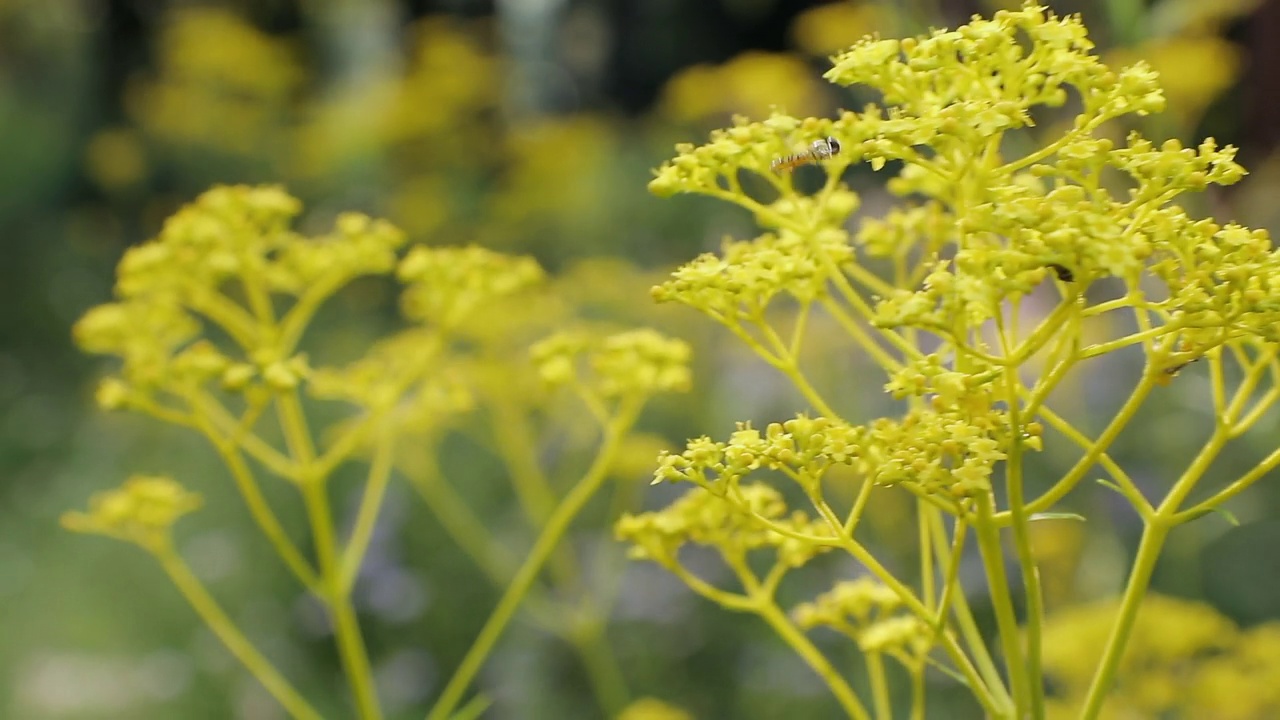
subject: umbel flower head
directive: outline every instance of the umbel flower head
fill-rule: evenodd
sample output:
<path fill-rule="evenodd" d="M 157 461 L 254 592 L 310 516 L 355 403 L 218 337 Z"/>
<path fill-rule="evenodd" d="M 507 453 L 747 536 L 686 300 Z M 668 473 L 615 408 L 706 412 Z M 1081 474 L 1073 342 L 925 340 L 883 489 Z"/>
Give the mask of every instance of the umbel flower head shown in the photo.
<path fill-rule="evenodd" d="M 202 503 L 200 495 L 187 491 L 170 477 L 136 475 L 129 478 L 120 488 L 97 493 L 91 498 L 88 512 L 69 511 L 62 516 L 62 525 L 69 530 L 107 536 L 133 543 L 152 550 L 162 547 L 168 542 L 173 524 L 181 517 L 199 508 Z"/>
<path fill-rule="evenodd" d="M 483 304 L 519 293 L 543 281 L 545 275 L 534 259 L 527 257 L 513 257 L 473 246 L 447 249 L 416 247 L 401 262 L 397 271 L 398 277 L 407 286 L 402 298 L 402 307 L 407 318 L 451 329 L 462 323 Z"/>
<path fill-rule="evenodd" d="M 98 398 L 111 408 L 148 400 L 158 389 L 179 395 L 214 380 L 233 392 L 262 387 L 278 390 L 296 387 L 309 373 L 308 362 L 295 348 L 309 319 L 323 301 L 353 279 L 362 275 L 390 273 L 405 236 L 390 224 L 357 214 L 341 214 L 331 234 L 313 238 L 302 237 L 288 227 L 302 205 L 278 187 L 223 186 L 211 189 L 170 217 L 157 238 L 127 251 L 117 267 L 116 301 L 90 309 L 74 328 L 76 343 L 89 352 L 120 356 L 124 363 L 119 377 L 108 380 Z M 212 328 L 229 338 L 234 350 L 198 338 Z M 293 298 L 281 313 L 281 298 Z"/>
<path fill-rule="evenodd" d="M 688 367 L 691 351 L 687 343 L 680 340 L 666 337 L 652 329 L 643 328 L 602 336 L 580 331 L 559 332 L 532 347 L 531 354 L 539 374 L 545 382 L 551 385 L 580 384 L 604 399 L 632 396 L 647 396 L 662 392 L 683 392 L 689 389 L 692 380 Z"/>
<path fill-rule="evenodd" d="M 967 389 L 956 372 L 943 375 L 956 383 L 935 395 L 930 407 L 913 408 L 902 420 L 883 418 L 864 425 L 852 425 L 839 420 L 800 416 L 782 423 L 772 423 L 762 432 L 743 422 L 726 442 L 717 442 L 706 436 L 690 440 L 682 453 L 661 453 L 653 482 L 692 482 L 721 497 L 737 487 L 750 474 L 761 469 L 779 470 L 807 491 L 816 491 L 828 470 L 835 465 L 848 465 L 876 485 L 911 484 L 926 491 L 960 498 L 991 490 L 990 479 L 995 465 L 1005 458 L 1011 438 L 1006 411 L 997 408 L 990 388 Z M 1042 429 L 1037 423 L 1027 423 L 1020 441 L 1029 448 L 1039 449 Z"/>
<path fill-rule="evenodd" d="M 733 503 L 723 497 L 704 492 L 688 493 L 663 510 L 639 514 L 625 514 L 614 524 L 617 539 L 632 544 L 628 555 L 634 559 L 646 559 L 668 567 L 678 564 L 678 551 L 688 543 L 713 547 L 726 556 L 740 558 L 755 550 L 772 549 L 780 561 L 791 567 L 800 567 L 830 546 L 801 540 L 775 529 L 780 528 L 796 533 L 821 538 L 834 537 L 825 522 L 809 518 L 802 510 L 788 511 L 785 500 L 777 490 L 762 483 L 753 483 L 740 487 Z M 772 521 L 775 528 L 766 527 L 760 522 L 760 518 Z"/>
<path fill-rule="evenodd" d="M 902 606 L 901 595 L 870 577 L 864 576 L 855 580 L 841 581 L 831 590 L 818 596 L 814 601 L 797 606 L 792 613 L 798 625 L 803 629 L 826 626 L 845 634 L 855 640 L 864 652 L 896 653 L 908 659 L 921 658 L 932 645 L 933 631 L 916 616 L 895 614 Z"/>
<path fill-rule="evenodd" d="M 1237 335 L 1274 338 L 1280 289 L 1280 258 L 1265 232 L 1190 220 L 1171 204 L 1183 193 L 1237 182 L 1246 172 L 1235 161 L 1235 148 L 1207 140 L 1192 148 L 1173 140 L 1157 144 L 1133 132 L 1120 144 L 1099 128 L 1116 117 L 1160 111 L 1165 103 L 1155 73 L 1143 63 L 1115 70 L 1098 61 L 1079 17 L 1060 17 L 1040 5 L 1030 4 L 955 28 L 901 41 L 868 37 L 836 56 L 825 77 L 835 84 L 864 86 L 880 93 L 881 104 L 828 119 L 800 119 L 777 113 L 759 123 L 740 118 L 702 145 L 679 144 L 676 157 L 662 166 L 649 187 L 655 194 L 700 193 L 743 205 L 771 232 L 751 243 L 728 243 L 720 257 L 705 254 L 683 267 L 653 292 L 658 299 L 686 303 L 727 324 L 752 316 L 779 294 L 804 300 L 820 297 L 838 269 L 857 262 L 854 247 L 873 257 L 902 256 L 917 248 L 930 260 L 918 284 L 877 293 L 874 315 L 877 325 L 958 332 L 993 320 L 1004 303 L 1029 293 L 1052 273 L 1081 287 L 1110 276 L 1134 286 L 1144 273 L 1165 281 L 1168 293 L 1153 293 L 1152 310 L 1189 328 L 1216 328 L 1194 344 L 1207 348 Z M 859 206 L 858 196 L 838 181 L 845 167 L 864 161 L 876 170 L 895 168 L 888 188 L 922 204 L 864 221 L 850 248 L 844 236 L 843 221 Z M 841 152 L 821 161 L 830 179 L 816 196 L 799 194 L 789 175 L 772 172 L 771 161 L 828 136 L 839 142 Z M 1058 139 L 1031 138 L 1041 148 L 1021 158 L 1004 158 L 1005 137 L 1034 126 L 1038 112 L 1063 105 L 1074 96 L 1081 107 L 1069 130 Z M 744 192 L 738 175 L 744 171 L 761 175 L 776 191 L 766 200 Z"/>
<path fill-rule="evenodd" d="M 118 267 L 117 301 L 90 309 L 73 328 L 76 341 L 85 351 L 119 356 L 124 362 L 119 375 L 103 381 L 97 397 L 103 407 L 161 407 L 175 397 L 182 403 L 204 388 L 258 395 L 301 389 L 320 397 L 347 400 L 368 407 L 390 408 L 404 392 L 447 400 L 448 407 L 461 408 L 469 403 L 439 383 L 423 385 L 424 375 L 445 349 L 444 343 L 466 323 L 477 324 L 497 300 L 513 300 L 543 282 L 543 271 L 532 258 L 503 255 L 476 247 L 442 248 L 415 247 L 400 259 L 406 236 L 389 223 L 354 213 L 340 214 L 330 234 L 307 238 L 289 228 L 302 205 L 278 187 L 214 187 L 170 218 L 157 238 L 126 252 Z M 374 352 L 346 369 L 315 368 L 297 346 L 320 305 L 356 277 L 394 273 L 404 284 L 403 313 L 419 326 L 379 346 Z"/>

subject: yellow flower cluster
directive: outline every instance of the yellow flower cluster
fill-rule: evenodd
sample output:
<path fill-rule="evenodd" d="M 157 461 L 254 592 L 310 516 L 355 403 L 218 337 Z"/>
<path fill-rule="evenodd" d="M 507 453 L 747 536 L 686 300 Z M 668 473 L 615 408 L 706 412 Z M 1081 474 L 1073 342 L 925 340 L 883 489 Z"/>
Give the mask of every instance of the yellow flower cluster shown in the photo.
<path fill-rule="evenodd" d="M 725 558 L 740 560 L 753 550 L 773 549 L 780 563 L 788 567 L 799 567 L 827 548 L 794 538 L 789 532 L 822 537 L 833 537 L 823 521 L 809 518 L 803 511 L 788 511 L 785 500 L 777 490 L 764 484 L 755 483 L 736 487 L 731 500 L 713 493 L 688 493 L 662 511 L 623 515 L 614 526 L 617 539 L 631 544 L 628 557 L 653 561 L 670 569 L 678 565 L 678 552 L 687 544 L 715 547 Z M 765 527 L 757 518 L 770 520 L 773 527 Z"/>
<path fill-rule="evenodd" d="M 705 436 L 689 441 L 682 454 L 661 453 L 654 481 L 693 482 L 719 496 L 731 491 L 751 472 L 764 468 L 781 471 L 809 492 L 815 492 L 828 469 L 835 464 L 849 465 L 876 485 L 894 485 L 905 482 L 932 492 L 940 492 L 959 498 L 990 490 L 990 478 L 995 464 L 1004 459 L 1010 439 L 1007 414 L 995 407 L 996 398 L 990 389 L 967 386 L 968 377 L 957 373 L 943 373 L 938 384 L 953 383 L 934 396 L 933 407 L 912 409 L 902 420 L 883 418 L 861 427 L 836 420 L 800 416 L 782 423 L 770 423 L 763 433 L 743 422 L 726 442 L 716 442 Z M 1023 428 L 1022 444 L 1032 449 L 1040 449 L 1042 428 L 1035 422 Z"/>
<path fill-rule="evenodd" d="M 319 397 L 346 400 L 366 407 L 388 409 L 408 391 L 434 407 L 464 409 L 471 403 L 453 383 L 421 382 L 444 348 L 441 332 L 455 331 L 497 301 L 523 293 L 543 283 L 543 272 L 533 259 L 499 254 L 479 248 L 414 248 L 400 260 L 404 234 L 386 222 L 351 213 L 340 214 L 332 233 L 308 239 L 289 229 L 301 205 L 278 187 L 215 187 L 172 216 L 156 239 L 128 251 L 120 263 L 116 292 L 121 300 L 91 309 L 75 326 L 76 341 L 87 351 L 120 356 L 125 362 L 120 377 L 107 379 L 99 390 L 99 402 L 109 408 L 151 403 L 157 390 L 182 397 L 214 381 L 224 390 L 251 393 L 292 389 L 310 380 L 308 391 Z M 326 299 L 357 277 L 394 272 L 405 285 L 402 302 L 406 317 L 427 325 L 384 341 L 372 353 L 345 369 L 314 368 L 296 348 L 308 322 Z M 238 349 L 234 352 L 200 336 L 212 328 L 226 334 Z M 282 308 L 281 297 L 293 297 L 293 303 Z"/>
<path fill-rule="evenodd" d="M 131 477 L 119 488 L 97 493 L 91 498 L 89 512 L 68 512 L 62 516 L 62 525 L 71 531 L 104 535 L 129 542 L 154 550 L 167 544 L 172 525 L 181 517 L 199 508 L 202 502 L 200 496 L 186 490 L 169 477 L 136 475 Z"/>
<path fill-rule="evenodd" d="M 1219 718 L 1223 720 L 1251 720 L 1280 714 L 1280 626 L 1271 622 L 1244 631 L 1205 604 L 1152 594 L 1143 601 L 1127 651 L 1120 668 L 1116 690 L 1108 698 L 1102 717 Z M 1045 667 L 1059 693 L 1048 716 L 1065 718 L 1078 716 L 1077 706 L 1096 668 L 1098 649 L 1103 645 L 1117 606 L 1112 600 L 1067 609 L 1048 618 L 1045 627 Z"/>
<path fill-rule="evenodd" d="M 486 627 L 502 628 L 527 594 L 536 593 L 540 619 L 597 661 L 599 647 L 573 630 L 584 618 L 551 617 L 535 583 L 575 518 L 617 473 L 634 464 L 634 426 L 651 395 L 688 389 L 690 347 L 653 330 L 562 333 L 525 352 L 532 339 L 577 313 L 572 297 L 556 297 L 535 260 L 482 249 L 414 247 L 402 256 L 405 234 L 387 223 L 356 214 L 340 214 L 331 234 L 308 238 L 290 229 L 301 203 L 276 187 L 216 187 L 171 217 L 157 238 L 127 252 L 119 267 L 117 301 L 92 309 L 75 325 L 75 337 L 85 350 L 123 357 L 123 372 L 103 384 L 98 397 L 105 407 L 126 407 L 202 433 L 224 461 L 252 517 L 296 578 L 338 618 L 335 631 L 360 717 L 380 716 L 370 666 L 351 606 L 352 588 L 374 533 L 389 484 L 399 469 L 416 488 L 447 531 L 506 592 Z M 89 512 L 67 514 L 68 528 L 132 541 L 151 551 L 207 624 L 294 717 L 320 717 L 242 635 L 169 544 L 169 527 L 199 501 L 169 478 L 132 478 L 122 488 L 94 497 Z M 484 404 L 491 440 L 538 539 L 518 569 L 442 473 L 435 446 L 456 416 Z M 357 276 L 394 274 L 403 286 L 400 306 L 408 327 L 390 335 L 344 366 L 314 366 L 298 348 L 322 304 Z M 601 429 L 594 459 L 567 493 L 561 494 L 540 463 L 535 422 L 552 416 L 527 389 L 538 384 L 537 374 L 554 383 L 572 383 Z M 303 498 L 316 559 L 310 560 L 284 527 L 259 484 L 259 470 L 291 482 Z M 335 471 L 361 452 L 368 452 L 368 472 L 350 531 L 339 534 L 327 496 Z M 315 432 L 309 414 L 311 397 L 354 405 L 324 432 Z M 437 703 L 437 715 L 450 716 L 469 680 L 466 661 Z M 577 574 L 572 554 L 556 556 L 571 578 Z M 472 652 L 488 653 L 482 634 Z M 584 439 L 580 434 L 569 447 L 576 452 Z M 332 347 L 319 341 L 316 356 Z"/>
<path fill-rule="evenodd" d="M 1148 264 L 1168 257 L 1184 269 L 1196 265 L 1194 248 L 1223 243 L 1221 237 L 1189 237 L 1171 225 L 1169 203 L 1184 192 L 1234 183 L 1244 175 L 1232 147 L 1219 148 L 1211 139 L 1189 149 L 1172 140 L 1158 146 L 1134 133 L 1122 147 L 1095 133 L 1104 122 L 1124 114 L 1158 111 L 1164 103 L 1153 73 L 1141 63 L 1115 72 L 1098 61 L 1077 17 L 1060 18 L 1034 4 L 953 30 L 901 41 L 869 37 L 838 56 L 826 77 L 835 83 L 867 85 L 881 92 L 888 110 L 870 105 L 861 113 L 844 112 L 836 119 L 797 119 L 779 113 L 755 124 L 738 117 L 731 128 L 713 132 L 709 144 L 677 146 L 678 156 L 661 167 L 649 188 L 660 196 L 686 191 L 722 198 L 751 209 L 762 224 L 779 230 L 752 243 L 729 243 L 721 257 L 701 256 L 676 272 L 671 281 L 654 290 L 658 299 L 682 301 L 725 321 L 755 310 L 779 292 L 807 298 L 821 293 L 831 270 L 852 259 L 840 224 L 859 204 L 856 194 L 831 181 L 816 197 L 796 194 L 789 178 L 771 172 L 771 161 L 819 138 L 834 137 L 841 151 L 823 162 L 833 180 L 850 164 L 866 160 L 877 170 L 890 161 L 904 161 L 889 185 L 894 192 L 934 201 L 865 222 L 856 242 L 871 256 L 906 258 L 916 247 L 942 258 L 925 262 L 922 287 L 888 287 L 876 303 L 876 321 L 883 327 L 957 328 L 977 326 L 997 316 L 1001 302 L 1031 293 L 1052 268 L 1060 279 L 1085 284 L 1110 275 L 1133 283 Z M 1083 100 L 1083 109 L 1065 136 L 1024 158 L 1005 163 L 993 138 L 1031 125 L 1033 107 L 1063 105 L 1069 89 Z M 1280 264 L 1280 255 L 1251 257 L 1252 287 L 1217 287 L 1227 317 L 1257 311 L 1244 296 L 1267 292 Z M 779 191 L 769 203 L 742 193 L 737 173 L 744 170 L 759 174 Z M 1113 197 L 1114 183 L 1104 175 L 1118 170 L 1132 181 L 1123 197 Z M 1270 328 L 1274 319 L 1264 315 L 1255 324 Z M 1175 314 L 1183 309 L 1171 300 L 1166 307 Z M 1170 287 L 1177 294 L 1185 278 Z"/>
<path fill-rule="evenodd" d="M 303 69 L 290 42 L 264 33 L 225 9 L 210 7 L 184 7 L 168 16 L 159 37 L 155 71 L 133 78 L 125 98 L 128 113 L 151 135 L 164 142 L 245 155 L 275 151 L 290 112 L 294 93 L 303 81 Z"/>
<path fill-rule="evenodd" d="M 907 659 L 915 660 L 927 653 L 932 644 L 933 631 L 915 616 L 895 614 L 902 606 L 901 596 L 889 588 L 869 577 L 864 576 L 855 580 L 841 581 L 830 590 L 820 595 L 812 602 L 798 605 L 792 612 L 799 627 L 807 629 L 823 626 L 832 628 L 854 639 L 865 653 L 884 652 L 898 654 Z"/>
<path fill-rule="evenodd" d="M 688 441 L 686 450 L 678 455 L 663 451 L 653 481 L 691 481 L 721 496 L 736 487 L 747 474 L 763 467 L 782 471 L 805 487 L 814 488 L 832 464 L 852 464 L 864 454 L 865 434 L 864 429 L 822 417 L 814 418 L 800 416 L 782 423 L 770 423 L 763 433 L 746 423 L 740 423 L 727 442 L 715 442 L 706 436 Z"/>
<path fill-rule="evenodd" d="M 528 257 L 515 257 L 493 252 L 477 246 L 443 249 L 418 246 L 412 249 L 400 264 L 396 275 L 407 286 L 402 298 L 402 308 L 406 317 L 444 328 L 452 329 L 462 325 L 477 309 L 494 300 L 520 293 L 543 281 L 545 275 L 536 261 Z"/>
<path fill-rule="evenodd" d="M 293 353 L 297 335 L 267 336 L 262 329 L 274 316 L 272 293 L 296 295 L 298 306 L 313 306 L 355 276 L 391 268 L 402 237 L 389 228 L 356 221 L 366 232 L 352 232 L 353 218 L 343 218 L 339 237 L 311 243 L 289 231 L 288 224 L 301 208 L 297 201 L 277 187 L 216 187 L 171 217 L 155 240 L 127 250 L 119 265 L 116 293 L 121 300 L 91 309 L 73 328 L 78 345 L 90 352 L 121 356 L 125 364 L 120 378 L 107 381 L 98 395 L 105 406 L 120 406 L 137 392 L 143 398 L 159 387 L 178 392 L 219 377 L 227 388 L 243 390 L 254 378 L 276 388 L 293 387 L 306 371 L 306 359 Z M 201 333 L 200 316 L 211 322 L 245 351 L 245 359 L 234 361 L 209 342 L 188 343 Z M 242 290 L 245 303 L 232 298 Z"/>
<path fill-rule="evenodd" d="M 602 337 L 594 334 L 568 331 L 556 334 L 536 344 L 530 351 L 541 378 L 550 385 L 578 384 L 587 388 L 601 398 L 642 397 L 663 392 L 683 392 L 689 390 L 691 379 L 688 364 L 691 351 L 687 343 L 646 328 L 618 333 Z"/>
<path fill-rule="evenodd" d="M 676 270 L 670 280 L 653 288 L 652 295 L 659 302 L 679 302 L 709 314 L 725 322 L 739 322 L 759 317 L 776 295 L 785 294 L 802 301 L 811 301 L 825 293 L 830 277 L 830 263 L 842 263 L 853 259 L 846 232 L 832 228 L 820 233 L 811 243 L 790 231 L 763 235 L 750 242 L 726 242 L 721 255 L 704 254 Z"/>
<path fill-rule="evenodd" d="M 994 132 L 1031 125 L 1030 109 L 1037 105 L 1059 106 L 1067 101 L 1069 86 L 1084 100 L 1084 114 L 1111 117 L 1129 113 L 1145 114 L 1163 109 L 1164 100 L 1154 74 L 1142 62 L 1114 73 L 1089 52 L 1094 47 L 1078 17 L 1060 18 L 1040 7 L 1030 4 L 1017 11 L 998 11 L 991 20 L 977 18 L 955 30 L 935 30 L 929 36 L 898 41 L 868 37 L 832 59 L 834 66 L 824 77 L 839 85 L 868 85 L 883 93 L 885 103 L 900 107 L 905 117 L 932 120 L 941 131 L 961 142 L 990 137 Z"/>
<path fill-rule="evenodd" d="M 459 368 L 448 363 L 440 335 L 421 329 L 410 329 L 378 342 L 361 358 L 342 368 L 317 368 L 308 379 L 308 391 L 314 397 L 332 400 L 342 400 L 363 408 L 379 411 L 396 410 L 396 426 L 405 432 L 419 432 L 443 425 L 450 417 L 470 411 L 476 404 L 470 384 Z"/>

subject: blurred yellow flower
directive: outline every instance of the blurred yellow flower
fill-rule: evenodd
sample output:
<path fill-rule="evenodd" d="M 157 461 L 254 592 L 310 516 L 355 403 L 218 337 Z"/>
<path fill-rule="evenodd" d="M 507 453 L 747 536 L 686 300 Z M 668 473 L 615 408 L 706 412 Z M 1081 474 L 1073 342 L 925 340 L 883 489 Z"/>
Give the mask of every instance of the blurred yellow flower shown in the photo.
<path fill-rule="evenodd" d="M 693 715 L 679 708 L 650 697 L 646 697 L 635 701 L 618 715 L 617 720 L 693 720 Z"/>
<path fill-rule="evenodd" d="M 875 3 L 846 0 L 813 7 L 797 16 L 791 28 L 792 41 L 797 48 L 813 55 L 830 55 L 848 47 L 864 36 L 886 29 L 892 19 L 889 11 Z"/>
<path fill-rule="evenodd" d="M 1234 83 L 1242 69 L 1243 53 L 1236 45 L 1218 36 L 1204 35 L 1200 36 L 1176 36 L 1149 41 L 1135 47 L 1118 49 L 1106 55 L 1106 62 L 1114 66 L 1130 65 L 1140 60 L 1146 61 L 1159 75 L 1168 103 L 1168 111 L 1176 116 L 1180 122 L 1188 125 L 1198 121 L 1206 108 Z"/>
<path fill-rule="evenodd" d="M 561 236 L 559 241 L 568 243 L 570 238 L 590 238 L 595 234 L 585 230 L 611 222 L 609 195 L 612 186 L 603 175 L 615 153 L 617 142 L 613 128 L 603 118 L 579 116 L 570 118 L 523 124 L 511 128 L 505 139 L 504 169 L 496 191 L 488 200 L 493 226 L 486 228 L 485 240 L 492 246 L 510 246 L 540 230 L 550 230 Z"/>
<path fill-rule="evenodd" d="M 78 532 L 102 535 L 134 543 L 153 552 L 167 543 L 172 525 L 181 517 L 199 508 L 203 501 L 199 495 L 188 491 L 171 478 L 164 476 L 133 475 L 119 488 L 97 493 L 90 499 L 88 512 L 70 511 L 63 514 L 61 522 L 66 529 Z"/>
<path fill-rule="evenodd" d="M 1075 585 L 1074 581 L 1084 547 L 1085 533 L 1085 523 L 1072 519 L 1041 520 L 1031 524 L 1029 530 L 1032 553 L 1042 570 L 1042 581 L 1046 604 L 1050 609 L 1061 605 L 1070 598 Z"/>
<path fill-rule="evenodd" d="M 766 117 L 775 106 L 796 114 L 815 114 L 821 110 L 824 88 L 806 62 L 792 55 L 751 51 L 744 53 L 719 66 L 702 64 L 689 67 L 676 74 L 664 88 L 661 104 L 662 112 L 675 120 L 690 122 L 741 114 L 753 117 Z"/>
<path fill-rule="evenodd" d="M 179 144 L 203 146 L 231 153 L 248 154 L 270 142 L 274 134 L 286 127 L 291 96 L 304 76 L 289 42 L 265 34 L 227 10 L 213 8 L 189 7 L 173 11 L 160 34 L 156 73 L 132 78 L 124 99 L 128 112 L 145 130 L 165 140 Z"/>
<path fill-rule="evenodd" d="M 1280 624 L 1266 624 L 1242 633 L 1233 622 L 1206 604 L 1151 594 L 1144 601 L 1120 669 L 1115 690 L 1109 695 L 1102 718 L 1213 718 L 1217 720 L 1241 720 L 1276 717 L 1280 710 Z M 1043 628 L 1044 665 L 1060 695 L 1048 717 L 1077 717 L 1079 705 L 1097 667 L 1098 657 L 1113 624 L 1119 602 L 1111 600 L 1071 608 L 1051 615 Z"/>
<path fill-rule="evenodd" d="M 383 139 L 391 144 L 474 127 L 477 113 L 496 105 L 500 91 L 497 63 L 482 47 L 476 35 L 454 22 L 444 18 L 431 18 L 419 22 L 413 32 L 415 41 L 409 70 L 398 86 L 394 98 L 382 124 Z M 452 151 L 483 151 L 484 147 L 456 148 Z"/>
<path fill-rule="evenodd" d="M 1245 720 L 1280 717 L 1280 622 L 1273 621 L 1253 628 L 1243 635 L 1234 652 L 1207 659 L 1197 674 L 1190 705 L 1187 717 L 1212 717 L 1218 720 Z"/>
<path fill-rule="evenodd" d="M 146 176 L 148 166 L 145 151 L 137 132 L 124 128 L 112 128 L 99 131 L 90 140 L 85 152 L 86 171 L 91 179 L 104 189 L 122 189 L 136 184 Z"/>

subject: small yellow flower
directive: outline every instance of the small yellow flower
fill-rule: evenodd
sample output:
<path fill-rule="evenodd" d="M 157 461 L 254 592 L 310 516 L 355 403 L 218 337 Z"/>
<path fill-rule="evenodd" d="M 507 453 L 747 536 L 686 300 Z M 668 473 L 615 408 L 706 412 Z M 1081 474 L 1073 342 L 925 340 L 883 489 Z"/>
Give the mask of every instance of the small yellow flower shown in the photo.
<path fill-rule="evenodd" d="M 187 490 L 167 476 L 150 476 L 136 475 L 129 478 L 120 488 L 95 494 L 90 500 L 88 512 L 69 511 L 62 516 L 62 525 L 69 530 L 106 536 L 134 543 L 146 549 L 155 550 L 168 543 L 171 527 L 179 518 L 199 508 L 202 502 L 200 496 Z"/>

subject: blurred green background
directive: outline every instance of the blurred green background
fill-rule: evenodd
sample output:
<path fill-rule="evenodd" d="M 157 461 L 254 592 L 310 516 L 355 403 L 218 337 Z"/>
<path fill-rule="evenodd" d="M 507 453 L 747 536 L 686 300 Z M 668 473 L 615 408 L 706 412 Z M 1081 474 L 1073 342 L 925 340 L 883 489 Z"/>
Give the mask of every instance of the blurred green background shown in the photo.
<path fill-rule="evenodd" d="M 102 413 L 92 405 L 92 387 L 106 366 L 71 346 L 70 326 L 86 309 L 110 298 L 114 265 L 125 248 L 153 236 L 167 215 L 213 183 L 280 182 L 306 203 L 303 231 L 327 227 L 339 210 L 360 210 L 391 219 L 418 241 L 531 253 L 553 272 L 575 272 L 584 301 L 614 320 L 652 322 L 695 343 L 698 393 L 663 404 L 645 426 L 671 447 L 699 434 L 724 435 L 737 420 L 773 421 L 803 407 L 785 383 L 691 311 L 652 308 L 646 289 L 666 269 L 754 230 L 749 216 L 704 199 L 653 199 L 644 185 L 676 141 L 699 141 L 737 112 L 761 119 L 774 104 L 795 115 L 827 115 L 870 99 L 822 83 L 825 56 L 872 31 L 898 36 L 958 23 L 1002 5 L 992 1 L 836 2 L 765 0 L 273 0 L 209 3 L 156 0 L 0 0 L 0 548 L 0 718 L 278 718 L 283 714 L 208 634 L 148 558 L 130 547 L 61 531 L 57 516 L 133 472 L 171 473 L 207 497 L 207 508 L 179 526 L 182 550 L 249 635 L 336 718 L 345 713 L 336 657 L 320 612 L 291 581 L 253 528 L 215 455 L 195 437 L 136 415 Z M 1059 13 L 1082 11 L 1102 54 L 1115 64 L 1146 58 L 1163 74 L 1172 109 L 1141 128 L 1149 134 L 1238 144 L 1252 177 L 1194 209 L 1274 231 L 1280 219 L 1280 86 L 1280 2 L 1083 0 L 1048 3 Z M 633 695 L 661 697 L 700 718 L 833 717 L 837 710 L 817 680 L 758 624 L 711 607 L 653 566 L 633 565 L 627 571 L 609 633 Z M 419 717 L 495 603 L 496 593 L 452 546 L 410 492 L 393 486 L 358 600 L 389 717 Z M 1241 528 L 1210 518 L 1179 531 L 1155 581 L 1158 591 L 1207 601 L 1244 626 L 1280 616 L 1279 488 L 1262 483 L 1234 507 Z M 497 701 L 489 718 L 599 717 L 576 657 L 553 639 L 517 623 L 479 679 Z M 1102 491 L 1071 498 L 1091 522 L 1047 531 L 1041 539 L 1051 606 L 1114 593 L 1139 531 L 1135 517 Z M 1155 401 L 1115 454 L 1137 477 L 1160 487 L 1206 428 L 1201 377 L 1195 368 Z M 445 451 L 462 493 L 495 525 L 512 515 L 512 501 L 494 463 L 471 462 L 461 439 Z M 880 382 L 855 359 L 837 354 L 814 366 L 831 395 L 864 416 L 879 407 Z M 1080 378 L 1080 413 L 1104 415 L 1133 369 L 1110 365 Z M 354 292 L 323 331 L 357 345 L 385 297 Z M 600 507 L 571 539 L 602 564 L 622 562 Z M 929 717 L 976 717 L 960 691 L 942 677 Z M 1274 446 L 1273 418 L 1255 432 L 1256 452 L 1233 455 L 1222 469 L 1227 478 Z M 890 202 L 869 172 L 850 177 L 873 213 Z M 666 502 L 674 490 L 645 488 L 645 467 L 632 480 L 648 506 Z M 878 513 L 889 556 L 896 509 Z M 530 531 L 512 525 L 511 547 L 525 547 Z M 1048 452 L 1043 462 L 1058 469 L 1073 458 Z M 969 578 L 981 607 L 980 568 Z M 820 577 L 796 601 L 825 588 Z"/>

